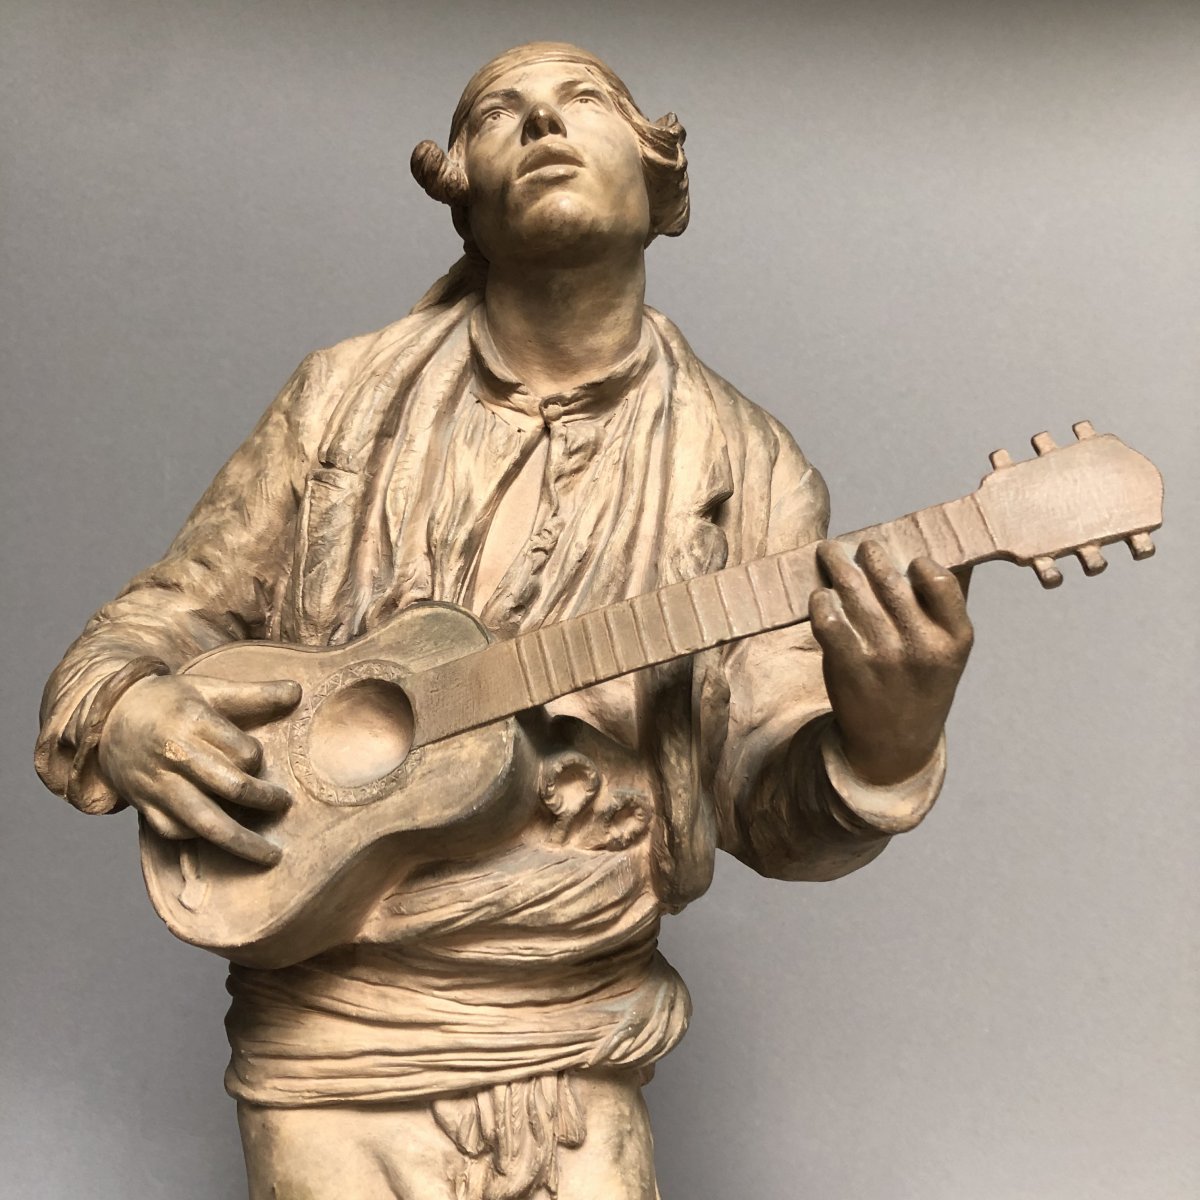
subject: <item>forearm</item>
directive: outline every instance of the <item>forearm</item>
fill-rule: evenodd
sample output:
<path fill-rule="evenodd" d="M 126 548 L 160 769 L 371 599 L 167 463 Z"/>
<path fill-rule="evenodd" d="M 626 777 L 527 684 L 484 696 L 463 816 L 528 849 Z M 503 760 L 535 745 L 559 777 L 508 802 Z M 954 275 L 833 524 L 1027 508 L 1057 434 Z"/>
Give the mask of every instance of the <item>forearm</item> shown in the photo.
<path fill-rule="evenodd" d="M 881 852 L 893 835 L 914 828 L 930 810 L 939 793 L 945 770 L 944 743 L 940 743 L 932 759 L 911 778 L 883 788 L 857 778 L 842 753 L 831 714 L 826 713 L 812 719 L 765 757 L 755 785 L 743 794 L 736 815 L 736 837 L 725 839 L 725 848 L 762 875 L 779 879 L 817 881 L 839 878 L 867 864 Z"/>
<path fill-rule="evenodd" d="M 216 646 L 248 635 L 247 623 L 182 591 L 179 586 L 165 586 L 165 565 L 160 564 L 94 615 L 48 680 L 44 690 L 39 715 L 41 727 L 35 753 L 35 767 L 46 786 L 58 795 L 67 795 L 74 768 L 77 779 L 71 795 L 72 802 L 88 811 L 106 812 L 123 806 L 93 778 L 81 784 L 79 754 L 88 730 L 95 724 L 94 704 L 111 680 L 139 660 L 158 661 L 165 670 L 178 670 L 197 655 Z M 157 571 L 159 583 L 151 582 Z"/>

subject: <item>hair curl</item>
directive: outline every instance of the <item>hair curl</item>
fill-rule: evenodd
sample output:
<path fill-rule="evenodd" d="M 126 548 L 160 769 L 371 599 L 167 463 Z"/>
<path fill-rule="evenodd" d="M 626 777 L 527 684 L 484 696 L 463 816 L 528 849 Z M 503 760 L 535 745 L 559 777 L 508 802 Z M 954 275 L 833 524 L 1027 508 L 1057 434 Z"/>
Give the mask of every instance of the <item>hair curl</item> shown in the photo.
<path fill-rule="evenodd" d="M 469 187 L 465 171 L 460 163 L 453 161 L 433 140 L 424 140 L 413 149 L 410 165 L 413 176 L 430 197 L 451 207 L 463 207 L 467 203 Z"/>

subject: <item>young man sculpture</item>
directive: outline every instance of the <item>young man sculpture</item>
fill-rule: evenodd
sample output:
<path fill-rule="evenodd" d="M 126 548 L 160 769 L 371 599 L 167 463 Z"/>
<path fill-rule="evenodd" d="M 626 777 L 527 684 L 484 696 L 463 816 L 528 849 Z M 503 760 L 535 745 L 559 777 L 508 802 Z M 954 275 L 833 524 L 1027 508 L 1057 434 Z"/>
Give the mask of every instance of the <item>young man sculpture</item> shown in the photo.
<path fill-rule="evenodd" d="M 435 598 L 471 608 L 500 638 L 666 584 L 826 536 L 827 490 L 784 429 L 698 361 L 672 323 L 644 306 L 644 250 L 657 234 L 681 234 L 689 217 L 683 130 L 673 117 L 647 122 L 618 78 L 597 58 L 568 45 L 533 44 L 505 52 L 470 80 L 452 120 L 449 154 L 423 142 L 412 169 L 429 194 L 449 204 L 468 253 L 400 322 L 309 356 L 200 502 L 168 553 L 93 618 L 47 684 L 37 766 L 48 786 L 90 813 L 131 806 L 165 838 L 205 838 L 250 861 L 269 864 L 279 850 L 230 815 L 290 803 L 282 789 L 258 777 L 260 746 L 239 727 L 286 714 L 299 700 L 294 682 L 235 684 L 176 671 L 197 654 L 232 639 L 265 638 L 310 645 L 347 643 L 415 600 Z M 229 1090 L 237 1099 L 253 1197 L 648 1199 L 656 1193 L 642 1082 L 684 1033 L 690 1004 L 683 983 L 656 951 L 657 924 L 707 889 L 718 847 L 771 877 L 822 881 L 856 870 L 930 809 L 944 773 L 942 729 L 973 636 L 958 581 L 932 560 L 894 565 L 875 544 L 851 558 L 831 542 L 820 553 L 829 586 L 812 596 L 812 621 L 574 693 L 541 714 L 550 737 L 538 814 L 516 837 L 462 862 L 449 840 L 440 859 L 407 871 L 372 917 L 373 944 L 347 945 L 285 970 L 231 969 Z"/>

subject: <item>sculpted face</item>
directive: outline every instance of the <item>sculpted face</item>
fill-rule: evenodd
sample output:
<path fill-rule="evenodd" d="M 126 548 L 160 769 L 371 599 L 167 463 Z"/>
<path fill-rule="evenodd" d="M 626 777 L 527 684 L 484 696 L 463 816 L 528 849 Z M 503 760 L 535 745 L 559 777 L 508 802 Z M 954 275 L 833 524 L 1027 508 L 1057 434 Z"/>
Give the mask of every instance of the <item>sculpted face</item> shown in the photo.
<path fill-rule="evenodd" d="M 501 76 L 474 104 L 468 117 L 465 167 L 470 186 L 469 217 L 473 238 L 488 261 L 539 259 L 557 263 L 592 260 L 618 246 L 641 247 L 649 236 L 650 214 L 639 144 L 634 130 L 617 109 L 604 86 L 582 66 L 545 61 L 517 68 Z"/>

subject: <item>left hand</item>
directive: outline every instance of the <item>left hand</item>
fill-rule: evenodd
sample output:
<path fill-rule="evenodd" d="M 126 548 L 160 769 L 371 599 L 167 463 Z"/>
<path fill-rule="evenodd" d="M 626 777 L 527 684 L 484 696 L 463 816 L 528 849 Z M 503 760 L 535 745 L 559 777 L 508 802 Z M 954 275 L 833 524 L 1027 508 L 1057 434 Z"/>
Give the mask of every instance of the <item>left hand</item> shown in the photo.
<path fill-rule="evenodd" d="M 933 756 L 973 642 L 973 632 L 961 584 L 949 570 L 926 557 L 915 559 L 902 575 L 879 542 L 862 542 L 853 561 L 843 546 L 827 540 L 817 548 L 817 560 L 830 586 L 812 592 L 809 619 L 822 652 L 825 683 L 847 760 L 857 776 L 874 785 L 891 785 L 917 773 Z"/>

